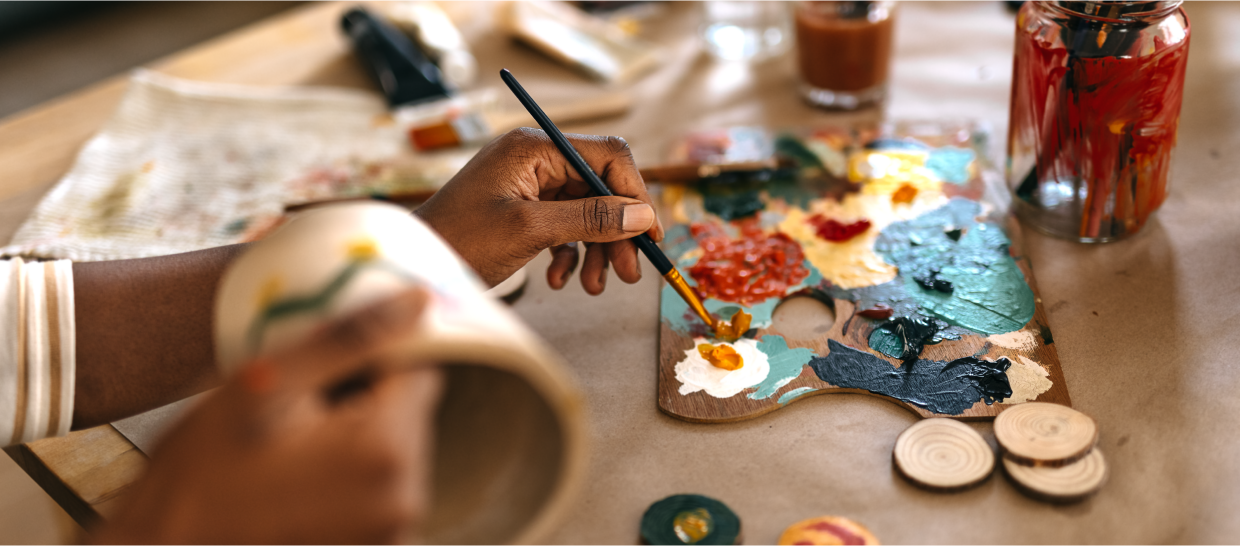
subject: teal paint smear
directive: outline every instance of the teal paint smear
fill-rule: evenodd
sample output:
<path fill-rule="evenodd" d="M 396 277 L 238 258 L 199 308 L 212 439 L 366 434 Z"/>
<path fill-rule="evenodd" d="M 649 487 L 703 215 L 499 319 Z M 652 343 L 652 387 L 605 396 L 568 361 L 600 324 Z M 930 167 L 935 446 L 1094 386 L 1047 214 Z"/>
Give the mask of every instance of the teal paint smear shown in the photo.
<path fill-rule="evenodd" d="M 674 331 L 693 336 L 711 337 L 707 327 L 670 285 L 665 285 L 661 294 L 660 315 Z M 705 299 L 703 303 L 707 310 L 714 315 L 729 318 L 738 310 L 743 310 L 752 316 L 751 329 L 763 328 L 771 325 L 773 312 L 783 298 L 771 297 L 759 303 L 749 306 L 713 299 Z M 686 276 L 686 280 L 691 286 L 696 284 Z"/>
<path fill-rule="evenodd" d="M 911 220 L 893 223 L 883 230 L 875 244 L 875 250 L 885 260 L 898 268 L 898 279 L 904 292 L 915 301 L 919 312 L 984 335 L 1000 334 L 1018 330 L 1032 318 L 1035 308 L 1034 297 L 1019 268 L 1008 252 L 1010 241 L 997 225 L 975 221 L 981 206 L 977 203 L 956 197 L 942 207 Z M 917 278 L 933 278 L 951 283 L 951 292 L 925 289 Z M 948 234 L 956 230 L 964 230 L 957 241 Z"/>
<path fill-rule="evenodd" d="M 818 157 L 815 153 L 808 148 L 797 137 L 790 135 L 780 135 L 775 142 L 775 149 L 778 154 L 791 158 L 800 168 L 811 168 L 826 169 L 825 165 Z"/>
<path fill-rule="evenodd" d="M 813 358 L 817 356 L 813 351 L 807 348 L 790 349 L 782 336 L 776 335 L 765 335 L 757 345 L 757 349 L 767 355 L 770 370 L 766 378 L 755 386 L 756 390 L 747 396 L 752 399 L 759 400 L 771 397 L 781 388 L 800 375 L 804 366 Z"/>
<path fill-rule="evenodd" d="M 806 387 L 799 387 L 801 388 L 794 389 L 785 393 L 779 397 L 778 402 L 781 405 L 785 405 L 802 396 L 811 392 L 815 392 L 817 389 Z"/>
<path fill-rule="evenodd" d="M 926 167 L 937 174 L 942 180 L 959 185 L 966 185 L 969 179 L 968 166 L 975 160 L 976 156 L 973 150 L 953 147 L 942 147 L 931 151 L 925 163 Z"/>
<path fill-rule="evenodd" d="M 880 328 L 876 328 L 871 333 L 868 339 L 868 343 L 871 348 L 887 356 L 894 358 L 902 358 L 905 346 L 903 340 L 899 338 L 896 334 L 888 330 Z"/>
<path fill-rule="evenodd" d="M 698 247 L 697 243 L 691 234 L 688 225 L 676 224 L 665 230 L 665 236 L 661 246 L 666 254 L 674 261 L 678 260 L 686 253 Z"/>
<path fill-rule="evenodd" d="M 807 259 L 803 261 L 803 266 L 809 271 L 809 275 L 799 284 L 789 289 L 788 292 L 794 292 L 803 288 L 819 288 L 824 282 L 824 278 L 816 267 Z"/>

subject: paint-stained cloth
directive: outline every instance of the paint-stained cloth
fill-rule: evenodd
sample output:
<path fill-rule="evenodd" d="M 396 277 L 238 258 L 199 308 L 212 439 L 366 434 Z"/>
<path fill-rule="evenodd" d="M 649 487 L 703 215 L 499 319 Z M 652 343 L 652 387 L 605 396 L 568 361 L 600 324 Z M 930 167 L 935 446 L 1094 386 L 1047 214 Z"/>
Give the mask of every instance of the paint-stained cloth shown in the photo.
<path fill-rule="evenodd" d="M 43 199 L 0 256 L 26 256 L 83 261 L 158 256 L 258 239 L 281 221 L 285 205 L 360 195 L 430 190 L 446 182 L 473 153 L 470 149 L 429 156 L 414 156 L 377 95 L 355 90 L 329 88 L 244 86 L 187 81 L 147 71 L 137 71 L 117 111 L 100 132 L 85 144 L 70 170 Z"/>

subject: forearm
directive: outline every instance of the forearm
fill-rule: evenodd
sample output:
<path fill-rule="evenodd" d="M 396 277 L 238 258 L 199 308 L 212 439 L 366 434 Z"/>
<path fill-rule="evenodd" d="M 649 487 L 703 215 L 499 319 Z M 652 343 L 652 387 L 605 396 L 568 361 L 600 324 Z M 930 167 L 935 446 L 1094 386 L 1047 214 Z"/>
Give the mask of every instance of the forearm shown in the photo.
<path fill-rule="evenodd" d="M 235 245 L 175 255 L 142 259 L 79 263 L 73 265 L 76 330 L 76 387 L 73 429 L 85 428 L 127 417 L 190 396 L 214 386 L 219 381 L 214 362 L 213 337 L 214 296 L 223 271 L 245 245 Z"/>

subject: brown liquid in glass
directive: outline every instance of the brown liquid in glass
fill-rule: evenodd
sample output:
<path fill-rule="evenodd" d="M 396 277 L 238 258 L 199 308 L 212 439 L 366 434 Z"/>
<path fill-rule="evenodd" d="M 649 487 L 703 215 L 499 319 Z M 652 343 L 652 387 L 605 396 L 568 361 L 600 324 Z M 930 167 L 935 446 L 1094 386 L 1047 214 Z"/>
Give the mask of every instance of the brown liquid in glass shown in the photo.
<path fill-rule="evenodd" d="M 868 89 L 886 81 L 891 57 L 893 18 L 889 17 L 874 23 L 863 17 L 845 18 L 807 6 L 801 6 L 796 13 L 796 36 L 800 70 L 805 81 L 814 87 L 834 91 L 859 91 Z"/>

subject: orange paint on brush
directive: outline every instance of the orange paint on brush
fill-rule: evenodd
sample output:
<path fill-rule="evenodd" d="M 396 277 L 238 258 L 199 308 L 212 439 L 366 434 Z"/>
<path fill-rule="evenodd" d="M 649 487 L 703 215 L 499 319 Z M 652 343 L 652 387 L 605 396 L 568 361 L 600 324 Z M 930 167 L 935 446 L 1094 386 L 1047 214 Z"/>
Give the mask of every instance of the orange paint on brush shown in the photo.
<path fill-rule="evenodd" d="M 732 316 L 730 321 L 716 321 L 715 337 L 722 340 L 730 342 L 734 341 L 740 338 L 743 334 L 749 330 L 752 319 L 752 315 L 747 314 L 743 310 L 739 310 Z"/>
<path fill-rule="evenodd" d="M 717 345 L 705 344 L 701 344 L 696 347 L 700 355 L 715 367 L 726 370 L 731 371 L 737 370 L 743 367 L 743 358 L 730 346 L 723 344 Z"/>

